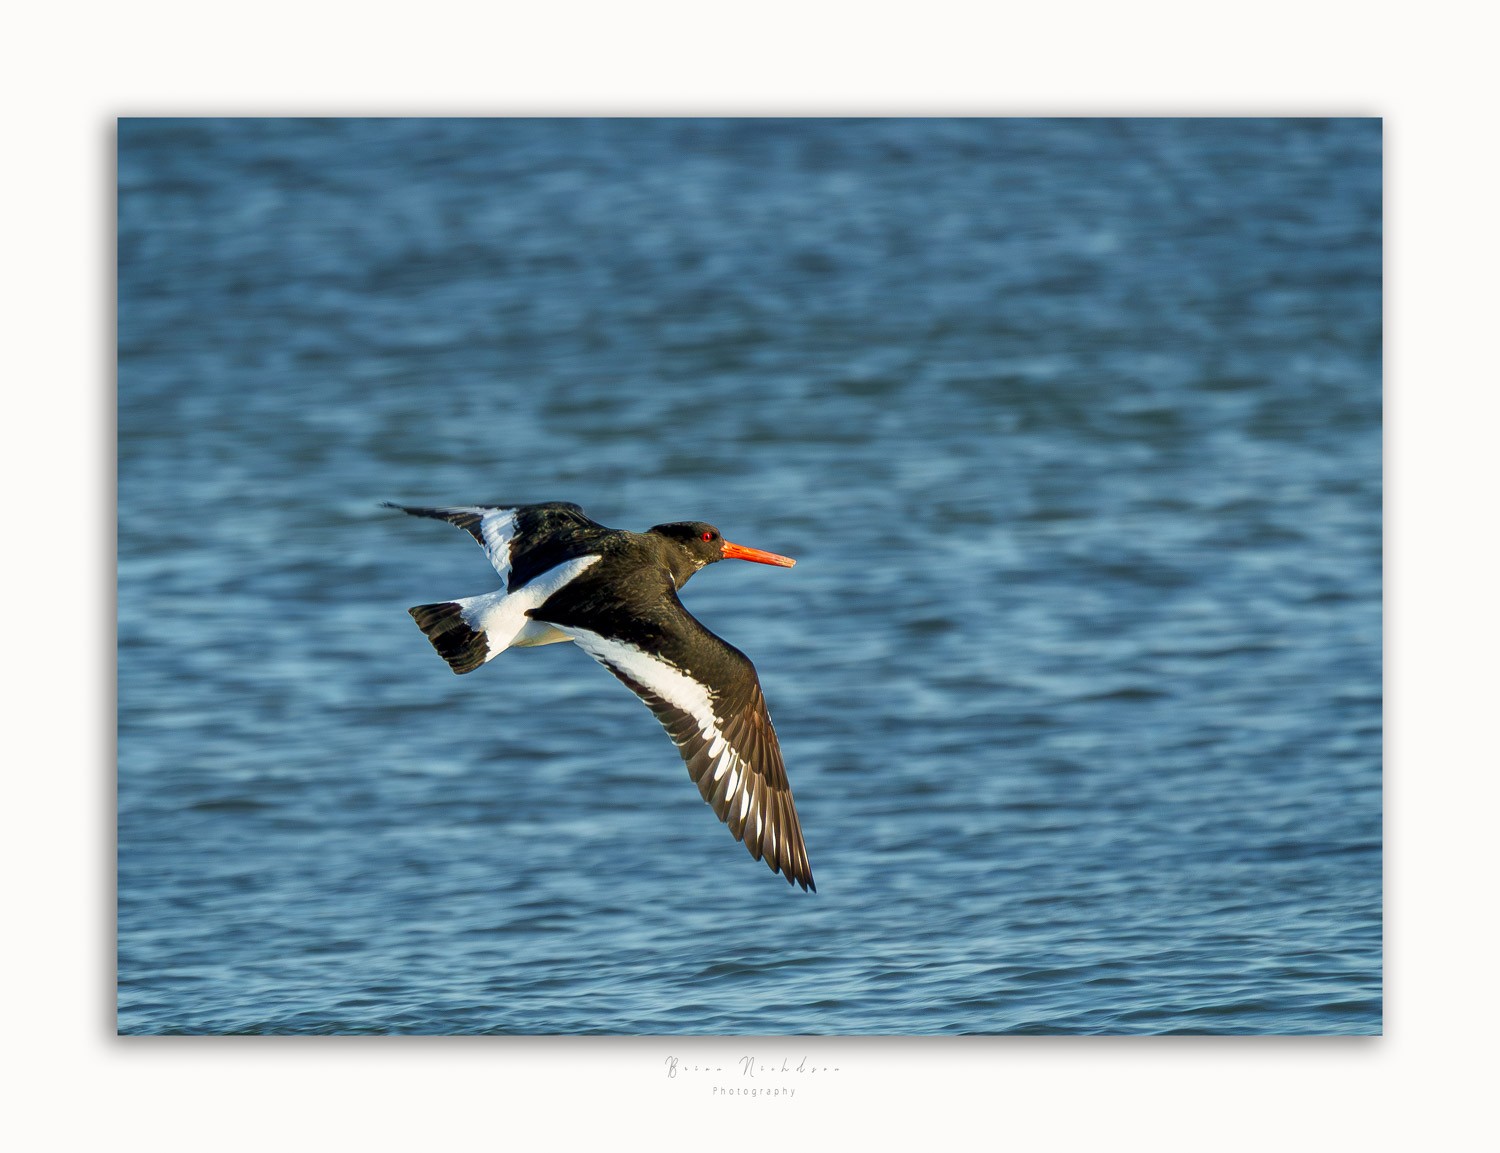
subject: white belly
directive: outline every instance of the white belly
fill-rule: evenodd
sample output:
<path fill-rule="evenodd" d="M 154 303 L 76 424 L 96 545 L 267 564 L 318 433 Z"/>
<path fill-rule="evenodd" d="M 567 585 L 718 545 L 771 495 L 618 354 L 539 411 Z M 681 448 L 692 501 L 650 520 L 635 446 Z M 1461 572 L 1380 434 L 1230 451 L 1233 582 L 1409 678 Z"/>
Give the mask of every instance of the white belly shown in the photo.
<path fill-rule="evenodd" d="M 513 647 L 535 647 L 544 645 L 571 641 L 573 638 L 561 632 L 553 626 L 544 622 L 528 621 L 522 628 L 511 643 Z"/>
<path fill-rule="evenodd" d="M 513 593 L 502 590 L 476 597 L 459 600 L 464 620 L 473 630 L 484 633 L 488 647 L 486 662 L 513 645 L 533 647 L 572 639 L 550 625 L 531 620 L 527 614 L 600 559 L 597 554 L 565 561 Z"/>

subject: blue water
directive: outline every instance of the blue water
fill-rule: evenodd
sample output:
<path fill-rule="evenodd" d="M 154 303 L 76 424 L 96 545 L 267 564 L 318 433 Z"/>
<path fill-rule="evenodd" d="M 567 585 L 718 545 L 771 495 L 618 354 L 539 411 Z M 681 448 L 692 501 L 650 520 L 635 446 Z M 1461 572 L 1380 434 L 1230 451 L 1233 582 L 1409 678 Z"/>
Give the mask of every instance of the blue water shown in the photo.
<path fill-rule="evenodd" d="M 699 1033 L 1371 1033 L 1381 1031 L 1381 141 L 1379 121 L 488 121 L 127 121 L 119 135 L 119 1027 L 122 1032 Z M 795 570 L 719 564 L 685 590 L 690 610 L 756 661 L 779 732 L 819 888 L 804 895 L 752 860 L 700 801 L 666 735 L 631 693 L 571 645 L 513 651 L 470 676 L 453 677 L 409 621 L 406 606 L 493 588 L 485 558 L 463 532 L 381 510 L 382 501 L 571 500 L 618 528 L 705 518 L 734 540 L 799 557 Z"/>

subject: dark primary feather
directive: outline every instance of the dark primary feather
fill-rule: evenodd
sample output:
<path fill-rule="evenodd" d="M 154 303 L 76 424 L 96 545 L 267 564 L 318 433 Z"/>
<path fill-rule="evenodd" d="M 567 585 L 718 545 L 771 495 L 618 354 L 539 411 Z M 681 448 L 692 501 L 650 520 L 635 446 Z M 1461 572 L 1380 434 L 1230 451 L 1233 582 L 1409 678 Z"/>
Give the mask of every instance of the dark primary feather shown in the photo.
<path fill-rule="evenodd" d="M 414 516 L 443 520 L 465 530 L 489 553 L 491 549 L 482 529 L 487 517 L 515 513 L 515 529 L 506 558 L 490 556 L 497 569 L 502 569 L 502 560 L 508 562 L 507 591 L 513 591 L 566 560 L 581 554 L 591 542 L 614 532 L 589 518 L 581 507 L 571 502 L 550 502 L 526 505 L 493 504 L 447 507 L 405 506 L 385 501 L 385 507 L 395 508 Z"/>
<path fill-rule="evenodd" d="M 633 645 L 688 674 L 708 688 L 718 728 L 744 765 L 743 790 L 749 790 L 750 806 L 743 814 L 739 796 L 725 795 L 730 773 L 714 779 L 708 754 L 710 743 L 703 736 L 694 717 L 642 685 L 602 654 L 590 652 L 649 706 L 677 746 L 702 797 L 754 857 L 805 889 L 816 890 L 777 737 L 754 666 L 743 653 L 711 632 L 687 611 L 664 576 L 650 597 L 640 595 L 640 585 L 633 586 L 634 595 L 624 600 L 612 594 L 617 585 L 589 571 L 531 614 L 566 630 L 570 625 Z M 756 812 L 762 814 L 760 833 L 756 833 Z"/>

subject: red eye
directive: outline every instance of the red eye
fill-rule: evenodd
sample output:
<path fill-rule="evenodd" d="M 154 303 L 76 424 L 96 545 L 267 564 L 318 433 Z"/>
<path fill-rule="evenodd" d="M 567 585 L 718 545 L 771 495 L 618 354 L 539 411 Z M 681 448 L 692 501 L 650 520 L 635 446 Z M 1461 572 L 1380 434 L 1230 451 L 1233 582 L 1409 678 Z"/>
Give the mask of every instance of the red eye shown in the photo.
<path fill-rule="evenodd" d="M 713 532 L 704 532 L 700 538 L 705 542 L 713 540 Z"/>

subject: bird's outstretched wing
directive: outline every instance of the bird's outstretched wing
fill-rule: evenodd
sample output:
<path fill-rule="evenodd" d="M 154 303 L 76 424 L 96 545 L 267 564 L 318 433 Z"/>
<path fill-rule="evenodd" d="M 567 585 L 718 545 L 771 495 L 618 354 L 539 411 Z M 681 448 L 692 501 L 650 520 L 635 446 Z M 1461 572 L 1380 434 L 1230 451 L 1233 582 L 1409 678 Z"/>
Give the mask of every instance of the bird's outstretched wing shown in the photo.
<path fill-rule="evenodd" d="M 754 857 L 806 890 L 816 890 L 778 741 L 754 667 L 745 655 L 708 630 L 687 611 L 670 588 L 645 612 L 620 606 L 602 612 L 596 595 L 588 602 L 587 625 L 570 621 L 568 589 L 530 615 L 558 627 L 636 693 L 649 706 L 677 746 L 702 797 Z"/>
<path fill-rule="evenodd" d="M 411 515 L 443 520 L 467 531 L 480 544 L 508 590 L 513 591 L 572 555 L 571 546 L 579 540 L 607 530 L 589 518 L 580 506 L 565 501 L 525 505 L 481 505 L 438 507 L 414 507 L 385 502 L 384 506 L 401 510 Z"/>

